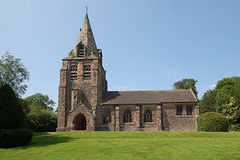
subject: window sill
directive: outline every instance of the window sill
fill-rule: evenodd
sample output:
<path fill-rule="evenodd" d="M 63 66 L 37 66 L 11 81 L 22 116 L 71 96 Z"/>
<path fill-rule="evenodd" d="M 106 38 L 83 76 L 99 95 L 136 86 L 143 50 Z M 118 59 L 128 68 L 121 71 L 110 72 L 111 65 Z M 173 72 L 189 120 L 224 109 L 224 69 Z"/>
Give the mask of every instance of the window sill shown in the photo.
<path fill-rule="evenodd" d="M 134 125 L 134 123 L 132 122 L 126 122 L 122 124 L 126 125 Z"/>
<path fill-rule="evenodd" d="M 152 125 L 156 123 L 153 122 L 145 122 L 145 125 Z"/>

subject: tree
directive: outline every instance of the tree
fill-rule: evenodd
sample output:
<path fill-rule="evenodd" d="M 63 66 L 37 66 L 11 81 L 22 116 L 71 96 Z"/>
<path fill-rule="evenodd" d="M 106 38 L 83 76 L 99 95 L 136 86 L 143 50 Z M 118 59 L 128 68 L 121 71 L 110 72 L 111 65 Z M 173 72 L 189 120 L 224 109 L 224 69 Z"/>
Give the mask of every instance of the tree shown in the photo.
<path fill-rule="evenodd" d="M 192 89 L 196 96 L 197 96 L 198 93 L 195 84 L 196 86 L 197 80 L 195 80 L 191 78 L 189 79 L 183 79 L 180 81 L 174 83 L 173 86 L 174 89 L 188 89 L 192 88 Z"/>
<path fill-rule="evenodd" d="M 44 95 L 40 93 L 37 93 L 33 95 L 26 98 L 25 99 L 26 103 L 28 104 L 30 108 L 33 107 L 39 107 L 41 109 L 46 109 L 50 111 L 53 111 L 53 107 L 55 104 L 55 102 L 53 100 L 49 99 L 50 98 L 46 95 Z"/>
<path fill-rule="evenodd" d="M 213 90 L 209 90 L 206 92 L 204 94 L 202 98 L 199 103 L 201 113 L 215 111 L 222 113 L 223 112 L 223 108 L 225 105 L 230 103 L 230 98 L 233 97 L 238 105 L 240 104 L 240 77 L 230 77 L 228 78 L 224 78 L 221 80 L 217 82 L 216 86 Z"/>
<path fill-rule="evenodd" d="M 240 77 L 231 77 L 229 78 L 225 78 L 217 82 L 216 87 L 214 88 L 219 89 L 221 89 L 226 86 L 232 86 L 236 84 L 236 83 L 240 83 Z"/>
<path fill-rule="evenodd" d="M 216 90 L 207 90 L 209 91 L 205 92 L 202 98 L 202 100 L 200 100 L 199 104 L 200 108 L 200 112 L 202 113 L 209 112 L 216 112 L 216 101 L 215 97 L 216 99 L 216 94 L 217 94 Z"/>
<path fill-rule="evenodd" d="M 24 114 L 21 106 L 19 103 L 17 98 L 12 88 L 7 84 L 0 86 L 0 124 L 0 129 L 14 129 L 19 128 L 22 126 L 24 118 Z"/>
<path fill-rule="evenodd" d="M 28 85 L 22 84 L 25 80 L 29 80 L 29 73 L 25 67 L 21 62 L 21 60 L 20 58 L 16 58 L 13 56 L 8 52 L 6 52 L 2 57 L 1 55 L 0 64 L 0 79 L 1 83 L 5 84 L 9 84 L 10 86 L 14 91 L 17 96 L 19 96 L 25 93 L 27 86 Z"/>
<path fill-rule="evenodd" d="M 231 78 L 225 78 L 217 83 L 216 88 L 216 93 L 217 91 L 216 98 L 216 104 L 217 112 L 219 112 L 221 113 L 223 108 L 225 105 L 230 103 L 230 98 L 233 97 L 239 105 L 240 101 L 240 77 L 233 77 Z"/>
<path fill-rule="evenodd" d="M 38 93 L 24 99 L 21 103 L 25 105 L 24 109 L 26 113 L 29 125 L 34 131 L 55 131 L 57 126 L 57 115 L 54 111 L 53 107 L 55 104 L 56 103 L 52 100 L 46 95 L 40 94 L 42 93 Z"/>
<path fill-rule="evenodd" d="M 222 110 L 223 114 L 224 115 L 225 115 L 231 125 L 233 125 L 239 123 L 240 123 L 240 109 L 239 105 L 235 99 L 234 97 L 230 97 L 230 102 L 228 104 L 224 105 Z"/>

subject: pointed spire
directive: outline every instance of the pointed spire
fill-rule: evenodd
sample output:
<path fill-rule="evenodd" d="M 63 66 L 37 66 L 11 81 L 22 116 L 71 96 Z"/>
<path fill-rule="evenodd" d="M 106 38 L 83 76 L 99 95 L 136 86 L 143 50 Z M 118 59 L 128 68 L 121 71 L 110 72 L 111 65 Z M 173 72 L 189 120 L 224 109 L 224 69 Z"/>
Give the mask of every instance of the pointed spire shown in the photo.
<path fill-rule="evenodd" d="M 83 23 L 82 28 L 80 30 L 79 37 L 78 35 L 77 41 L 74 48 L 75 55 L 77 52 L 77 47 L 80 42 L 85 46 L 88 53 L 86 54 L 91 54 L 91 52 L 95 52 L 97 51 L 97 47 L 95 42 L 93 34 L 89 20 L 88 15 L 88 10 L 86 6 L 86 13 Z"/>
<path fill-rule="evenodd" d="M 88 7 L 86 5 L 86 15 L 88 15 Z"/>

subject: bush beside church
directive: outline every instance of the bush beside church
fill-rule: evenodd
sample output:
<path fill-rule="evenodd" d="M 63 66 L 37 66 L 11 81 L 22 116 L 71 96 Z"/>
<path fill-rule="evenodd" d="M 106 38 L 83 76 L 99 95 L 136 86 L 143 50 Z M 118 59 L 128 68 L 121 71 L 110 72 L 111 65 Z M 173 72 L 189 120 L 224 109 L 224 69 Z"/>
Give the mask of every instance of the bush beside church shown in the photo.
<path fill-rule="evenodd" d="M 32 131 L 28 129 L 21 129 L 24 119 L 24 114 L 21 106 L 18 101 L 17 97 L 12 89 L 9 85 L 1 85 L 0 88 L 0 125 L 1 123 L 0 130 L 0 147 L 14 147 L 26 145 L 30 143 L 33 135 Z"/>
<path fill-rule="evenodd" d="M 229 124 L 228 126 L 228 121 L 226 117 L 220 113 L 212 112 L 206 112 L 208 113 L 201 114 L 197 119 L 198 132 L 199 131 L 209 131 L 207 132 L 220 131 L 227 132 L 228 130 Z"/>

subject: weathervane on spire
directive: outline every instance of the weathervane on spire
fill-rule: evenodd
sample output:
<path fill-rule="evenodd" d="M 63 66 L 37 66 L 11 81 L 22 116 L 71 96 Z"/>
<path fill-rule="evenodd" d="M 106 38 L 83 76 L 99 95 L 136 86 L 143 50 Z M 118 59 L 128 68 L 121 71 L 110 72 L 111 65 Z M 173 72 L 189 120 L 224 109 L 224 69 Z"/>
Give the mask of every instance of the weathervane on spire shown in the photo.
<path fill-rule="evenodd" d="M 86 15 L 88 15 L 88 7 L 86 5 Z"/>

